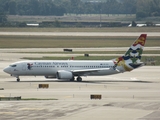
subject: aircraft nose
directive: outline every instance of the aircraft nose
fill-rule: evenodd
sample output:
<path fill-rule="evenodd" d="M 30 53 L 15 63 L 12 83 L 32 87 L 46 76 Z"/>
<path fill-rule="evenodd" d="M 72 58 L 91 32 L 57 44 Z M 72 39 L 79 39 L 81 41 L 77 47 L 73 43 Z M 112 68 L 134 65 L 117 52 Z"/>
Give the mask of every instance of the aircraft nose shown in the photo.
<path fill-rule="evenodd" d="M 10 69 L 11 68 L 7 67 L 3 69 L 4 72 L 9 73 L 10 73 Z"/>

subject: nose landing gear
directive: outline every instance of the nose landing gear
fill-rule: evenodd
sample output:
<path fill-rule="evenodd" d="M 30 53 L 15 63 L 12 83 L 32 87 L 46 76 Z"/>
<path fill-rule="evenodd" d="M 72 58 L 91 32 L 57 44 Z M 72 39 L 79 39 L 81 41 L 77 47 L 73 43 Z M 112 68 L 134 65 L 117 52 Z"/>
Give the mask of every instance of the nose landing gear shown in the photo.
<path fill-rule="evenodd" d="M 17 78 L 17 82 L 20 82 L 20 78 L 18 76 Z"/>

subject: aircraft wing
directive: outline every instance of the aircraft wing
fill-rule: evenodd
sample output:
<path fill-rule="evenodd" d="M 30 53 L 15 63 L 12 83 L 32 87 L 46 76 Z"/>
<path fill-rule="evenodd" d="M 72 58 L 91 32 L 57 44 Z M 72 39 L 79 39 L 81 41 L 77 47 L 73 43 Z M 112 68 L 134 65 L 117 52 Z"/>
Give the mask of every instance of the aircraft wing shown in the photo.
<path fill-rule="evenodd" d="M 93 72 L 97 72 L 106 70 L 110 70 L 112 68 L 102 68 L 98 69 L 88 69 L 74 70 L 70 71 L 75 75 L 86 75 Z"/>

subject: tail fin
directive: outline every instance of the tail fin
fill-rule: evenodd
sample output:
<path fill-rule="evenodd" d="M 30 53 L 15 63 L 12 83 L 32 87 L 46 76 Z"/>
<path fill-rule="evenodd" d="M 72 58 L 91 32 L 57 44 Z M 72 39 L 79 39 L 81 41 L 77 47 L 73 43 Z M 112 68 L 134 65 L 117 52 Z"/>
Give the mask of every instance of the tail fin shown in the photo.
<path fill-rule="evenodd" d="M 136 68 L 141 66 L 143 63 L 141 61 L 141 56 L 143 51 L 143 47 L 144 47 L 147 35 L 148 34 L 141 34 L 138 38 L 130 47 L 123 56 L 120 57 L 115 59 L 114 64 L 115 62 L 116 66 L 123 66 L 123 67 L 126 71 L 130 71 Z"/>

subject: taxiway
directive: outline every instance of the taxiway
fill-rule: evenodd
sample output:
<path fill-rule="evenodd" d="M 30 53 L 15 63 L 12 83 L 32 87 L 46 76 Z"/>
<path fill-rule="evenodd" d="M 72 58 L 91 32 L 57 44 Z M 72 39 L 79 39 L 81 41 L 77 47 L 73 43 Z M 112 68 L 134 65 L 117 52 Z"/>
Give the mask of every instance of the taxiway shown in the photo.
<path fill-rule="evenodd" d="M 18 120 L 29 120 L 27 119 L 34 120 L 44 119 L 51 120 L 95 120 L 99 119 L 100 120 L 160 120 L 160 80 L 159 76 L 160 68 L 159 66 L 145 66 L 131 72 L 108 76 L 94 77 L 83 77 L 83 82 L 73 82 L 54 80 L 49 80 L 42 77 L 21 77 L 21 82 L 16 82 L 15 78 L 8 75 L 3 72 L 3 68 L 10 64 L 17 59 L 9 60 L 0 61 L 0 88 L 4 88 L 4 90 L 0 90 L 0 96 L 6 96 L 4 97 L 15 96 L 20 96 L 23 98 L 30 98 L 47 99 L 54 98 L 58 100 L 38 100 L 6 101 L 0 101 L 0 119 L 5 120 L 9 120 L 13 119 Z M 90 97 L 91 94 L 98 94 L 102 95 L 102 100 L 91 100 Z M 37 84 L 49 84 L 49 89 L 39 89 Z"/>

